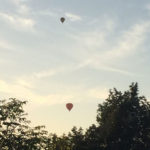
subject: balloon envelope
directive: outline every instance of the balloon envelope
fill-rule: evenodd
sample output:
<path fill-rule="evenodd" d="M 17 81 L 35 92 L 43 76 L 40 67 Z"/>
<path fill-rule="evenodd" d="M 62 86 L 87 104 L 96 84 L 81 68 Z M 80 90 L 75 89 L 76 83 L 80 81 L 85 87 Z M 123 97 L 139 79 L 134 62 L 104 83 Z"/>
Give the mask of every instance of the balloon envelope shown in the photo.
<path fill-rule="evenodd" d="M 73 104 L 72 103 L 68 103 L 67 102 L 66 107 L 69 111 L 73 108 Z"/>
<path fill-rule="evenodd" d="M 61 17 L 60 20 L 62 23 L 66 20 L 65 19 L 64 17 Z"/>

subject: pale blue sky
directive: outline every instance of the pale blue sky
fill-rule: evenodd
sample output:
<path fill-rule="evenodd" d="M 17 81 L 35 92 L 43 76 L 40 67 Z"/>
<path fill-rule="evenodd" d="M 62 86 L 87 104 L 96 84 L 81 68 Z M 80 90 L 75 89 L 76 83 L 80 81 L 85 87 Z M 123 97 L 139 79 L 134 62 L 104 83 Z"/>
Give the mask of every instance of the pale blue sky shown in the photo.
<path fill-rule="evenodd" d="M 81 126 L 85 129 L 93 123 L 96 123 L 96 116 L 97 104 L 107 99 L 108 91 L 114 87 L 121 90 L 126 90 L 132 82 L 139 82 L 140 93 L 149 99 L 150 95 L 149 91 L 150 87 L 150 79 L 149 81 L 150 70 L 150 2 L 146 0 L 106 0 L 31 0 L 0 0 L 0 94 L 1 98 L 14 97 L 29 101 L 25 109 L 29 114 L 29 118 L 32 122 L 32 125 L 45 125 L 50 132 L 55 132 L 58 134 L 67 133 L 74 126 Z M 74 107 L 70 113 L 66 110 L 65 105 L 68 101 L 74 103 Z M 66 21 L 62 24 L 59 17 L 65 17 Z"/>

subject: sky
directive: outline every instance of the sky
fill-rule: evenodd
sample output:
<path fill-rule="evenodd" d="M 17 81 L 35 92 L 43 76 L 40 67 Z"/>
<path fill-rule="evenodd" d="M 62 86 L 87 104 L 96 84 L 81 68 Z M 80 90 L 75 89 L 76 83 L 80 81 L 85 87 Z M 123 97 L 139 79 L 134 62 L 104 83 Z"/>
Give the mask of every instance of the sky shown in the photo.
<path fill-rule="evenodd" d="M 150 95 L 150 81 L 149 77 L 150 73 L 150 4 L 149 0 L 106 0 L 43 0 L 0 0 L 0 95 L 1 99 L 6 99 L 11 97 L 28 101 L 25 109 L 28 113 L 28 119 L 32 120 L 31 126 L 42 125 L 46 125 L 46 129 L 51 133 L 55 133 L 59 135 L 69 132 L 73 126 L 79 127 L 81 126 L 85 131 L 91 124 L 96 123 L 96 116 L 98 105 L 103 102 L 108 96 L 110 89 L 116 88 L 121 91 L 128 90 L 129 85 L 133 82 L 138 82 L 140 95 L 144 95 L 149 101 Z M 69 112 L 65 105 L 71 101 L 74 105 L 73 109 Z M 65 21 L 63 24 L 59 21 L 61 17 L 65 17 Z"/>

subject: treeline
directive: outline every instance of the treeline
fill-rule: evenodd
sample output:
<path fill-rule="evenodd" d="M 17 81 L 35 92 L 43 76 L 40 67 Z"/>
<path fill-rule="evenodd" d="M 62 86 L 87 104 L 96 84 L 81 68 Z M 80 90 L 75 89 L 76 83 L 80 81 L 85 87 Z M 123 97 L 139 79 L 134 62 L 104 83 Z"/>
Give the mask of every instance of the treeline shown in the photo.
<path fill-rule="evenodd" d="M 55 134 L 51 134 L 46 131 L 44 126 L 29 127 L 30 121 L 26 117 L 27 115 L 22 107 L 26 104 L 26 101 L 22 101 L 12 98 L 5 100 L 0 100 L 0 150 L 150 150 L 150 104 L 144 96 L 139 96 L 138 91 L 138 87 L 137 83 L 132 83 L 127 91 L 123 92 L 119 91 L 116 89 L 110 90 L 108 97 L 103 103 L 98 105 L 97 114 L 96 121 L 97 119 L 97 124 L 92 124 L 84 133 L 82 128 L 73 127 L 71 131 L 66 135 L 58 136 Z"/>

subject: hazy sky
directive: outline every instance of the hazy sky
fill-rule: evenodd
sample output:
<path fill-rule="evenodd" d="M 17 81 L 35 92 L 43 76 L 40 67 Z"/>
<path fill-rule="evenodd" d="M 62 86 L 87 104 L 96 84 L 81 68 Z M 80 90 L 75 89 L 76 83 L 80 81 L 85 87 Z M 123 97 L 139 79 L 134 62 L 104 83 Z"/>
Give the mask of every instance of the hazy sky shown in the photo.
<path fill-rule="evenodd" d="M 96 116 L 97 104 L 102 102 L 107 98 L 109 89 L 115 87 L 120 90 L 126 90 L 132 82 L 138 82 L 141 94 L 146 96 L 149 100 L 150 94 L 149 90 L 150 88 L 150 7 L 150 2 L 146 0 L 66 0 L 0 0 L 0 95 L 1 99 L 5 98 L 14 97 L 19 99 L 28 100 L 25 110 L 30 114 L 28 118 L 32 121 L 32 125 L 46 125 L 47 129 L 51 132 L 59 134 L 66 133 L 71 130 L 74 125 L 78 127 L 81 126 L 85 129 L 93 123 L 96 123 Z M 70 113 L 66 110 L 65 105 L 68 101 L 74 103 L 74 107 Z M 59 17 L 65 17 L 66 21 L 62 24 Z"/>

